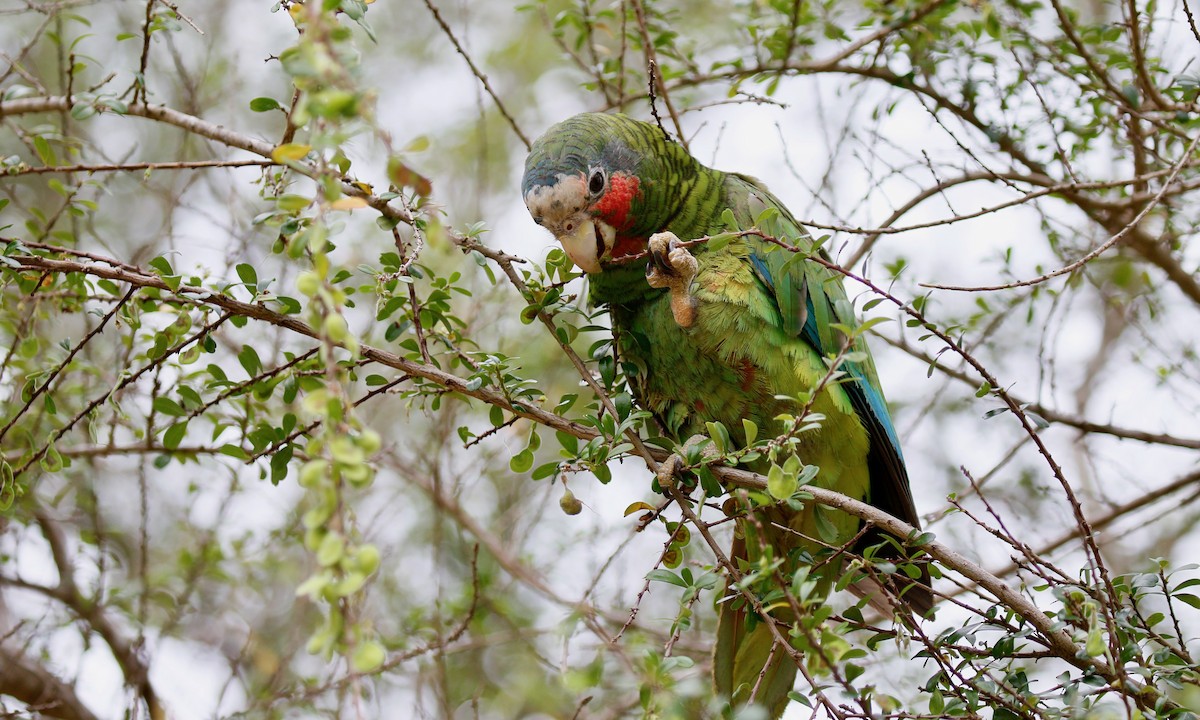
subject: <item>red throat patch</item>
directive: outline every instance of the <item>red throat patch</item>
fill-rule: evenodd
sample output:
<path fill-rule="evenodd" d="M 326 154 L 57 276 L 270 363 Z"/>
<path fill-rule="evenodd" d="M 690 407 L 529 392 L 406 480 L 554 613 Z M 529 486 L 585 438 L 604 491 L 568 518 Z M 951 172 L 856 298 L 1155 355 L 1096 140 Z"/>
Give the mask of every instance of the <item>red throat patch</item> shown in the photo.
<path fill-rule="evenodd" d="M 613 172 L 609 179 L 609 189 L 597 202 L 591 209 L 605 222 L 617 230 L 618 234 L 629 229 L 635 219 L 630 214 L 632 201 L 640 194 L 640 179 L 636 176 L 628 175 L 622 172 Z"/>
<path fill-rule="evenodd" d="M 615 259 L 629 256 L 637 254 L 646 250 L 647 242 L 646 238 L 641 238 L 630 236 L 621 236 L 619 235 L 612 250 L 612 257 Z"/>

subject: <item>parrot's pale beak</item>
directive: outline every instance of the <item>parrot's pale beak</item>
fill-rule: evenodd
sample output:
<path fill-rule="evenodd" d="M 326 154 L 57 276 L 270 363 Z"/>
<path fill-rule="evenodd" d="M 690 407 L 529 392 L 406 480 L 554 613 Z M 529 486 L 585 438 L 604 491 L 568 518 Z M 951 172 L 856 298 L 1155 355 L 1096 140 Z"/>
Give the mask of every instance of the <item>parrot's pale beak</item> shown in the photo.
<path fill-rule="evenodd" d="M 602 221 L 590 218 L 581 220 L 574 229 L 559 236 L 558 240 L 575 265 L 585 272 L 591 274 L 601 272 L 601 261 L 606 258 L 614 245 L 616 233 L 613 227 Z"/>

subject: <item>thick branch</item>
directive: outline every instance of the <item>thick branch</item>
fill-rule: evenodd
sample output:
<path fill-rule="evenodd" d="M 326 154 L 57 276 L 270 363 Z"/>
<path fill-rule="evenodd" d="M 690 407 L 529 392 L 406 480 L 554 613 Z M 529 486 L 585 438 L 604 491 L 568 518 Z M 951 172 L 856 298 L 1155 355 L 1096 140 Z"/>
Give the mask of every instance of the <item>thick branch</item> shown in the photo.
<path fill-rule="evenodd" d="M 152 720 L 165 720 L 167 714 L 149 679 L 149 667 L 141 655 L 139 647 L 128 640 L 102 605 L 89 598 L 83 596 L 74 580 L 74 565 L 67 547 L 67 539 L 57 521 L 39 509 L 35 514 L 38 525 L 49 544 L 59 578 L 58 586 L 46 590 L 48 595 L 68 607 L 94 632 L 100 636 L 111 651 L 127 682 L 145 702 Z"/>
<path fill-rule="evenodd" d="M 140 117 L 161 121 L 223 144 L 269 158 L 275 146 L 270 143 L 255 139 L 201 119 L 164 106 L 134 103 L 127 106 L 125 115 Z M 35 113 L 68 111 L 74 103 L 72 98 L 53 96 L 52 97 L 24 98 L 0 103 L 0 119 L 11 116 Z"/>
<path fill-rule="evenodd" d="M 28 655 L 15 653 L 0 645 L 0 694 L 12 697 L 22 702 L 37 715 L 65 720 L 99 720 L 80 700 L 73 688 L 40 665 L 28 663 Z"/>

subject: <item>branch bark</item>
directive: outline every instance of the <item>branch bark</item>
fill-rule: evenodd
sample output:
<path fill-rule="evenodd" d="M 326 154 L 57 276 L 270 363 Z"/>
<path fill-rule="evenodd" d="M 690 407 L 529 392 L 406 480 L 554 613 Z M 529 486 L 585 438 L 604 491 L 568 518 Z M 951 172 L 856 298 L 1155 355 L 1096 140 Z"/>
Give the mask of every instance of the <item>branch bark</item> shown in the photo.
<path fill-rule="evenodd" d="M 65 720 L 100 720 L 81 701 L 72 687 L 40 665 L 27 663 L 25 654 L 16 652 L 0 644 L 0 693 L 17 699 L 38 715 Z"/>

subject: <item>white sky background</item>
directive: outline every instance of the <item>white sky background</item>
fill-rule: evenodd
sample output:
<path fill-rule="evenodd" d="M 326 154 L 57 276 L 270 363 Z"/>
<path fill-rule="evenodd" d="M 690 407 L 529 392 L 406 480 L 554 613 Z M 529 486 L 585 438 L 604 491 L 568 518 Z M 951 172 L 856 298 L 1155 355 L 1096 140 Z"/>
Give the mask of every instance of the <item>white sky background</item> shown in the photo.
<path fill-rule="evenodd" d="M 433 139 L 432 151 L 412 157 L 412 164 L 434 178 L 435 197 L 446 204 L 455 223 L 485 220 L 491 229 L 484 241 L 512 253 L 541 258 L 553 240 L 530 220 L 518 195 L 523 152 L 515 152 L 506 193 L 480 201 L 483 217 L 462 217 L 455 202 L 474 190 L 474 179 L 446 176 L 447 159 L 437 157 L 438 139 L 470 124 L 478 113 L 476 80 L 418 2 L 383 2 L 375 3 L 368 17 L 380 39 L 382 62 L 372 61 L 372 44 L 362 40 L 366 85 L 379 88 L 378 114 L 398 147 L 423 134 Z M 825 77 L 785 81 L 776 97 L 787 109 L 754 105 L 724 106 L 684 116 L 693 154 L 713 167 L 758 176 L 801 218 L 838 223 L 811 195 L 827 166 L 828 136 L 846 122 L 863 123 L 871 106 L 841 78 Z M 919 410 L 944 381 L 926 378 L 926 366 L 876 340 L 872 345 L 885 391 L 894 406 L 919 512 L 928 513 L 944 506 L 946 492 L 963 490 L 959 464 L 980 476 L 1020 438 L 1012 417 L 981 418 L 997 402 L 976 400 L 965 413 L 922 415 Z M 885 263 L 902 254 L 911 264 L 896 292 L 911 298 L 915 281 L 984 284 L 995 283 L 1002 249 L 1014 247 L 1018 277 L 1030 277 L 1059 264 L 1047 251 L 1035 212 L 1018 208 L 975 220 L 882 239 L 865 271 L 874 279 L 886 281 Z M 570 484 L 587 508 L 575 519 L 548 512 L 527 547 L 557 549 L 534 562 L 562 596 L 577 597 L 602 559 L 625 538 L 631 523 L 621 512 L 632 501 L 650 498 L 646 471 L 628 461 L 607 487 L 580 476 Z M 247 103 L 260 94 L 287 98 L 278 65 L 262 61 L 294 42 L 294 30 L 284 14 L 268 14 L 269 2 L 235 3 L 222 14 L 211 13 L 199 2 L 178 3 L 222 48 L 219 59 L 237 68 L 227 92 L 227 116 L 206 112 L 205 119 L 245 130 Z M 1079 298 L 1067 314 L 1055 318 L 1048 338 L 1058 385 L 1039 379 L 1038 360 L 1027 346 L 979 351 L 985 364 L 1019 396 L 1072 412 L 1075 383 L 1101 337 L 1099 304 Z M 1052 426 L 1044 436 L 1076 487 L 1102 482 L 1102 496 L 1121 503 L 1194 467 L 1194 453 L 1100 438 L 1090 441 L 1097 477 L 1079 463 L 1074 430 Z M 1196 435 L 1196 397 L 1175 397 L 1147 372 L 1121 372 L 1129 358 L 1116 358 L 1093 391 L 1088 417 L 1155 432 Z M 234 695 L 214 707 L 227 671 L 224 658 L 197 643 L 152 641 L 155 686 L 179 720 L 206 718 L 238 709 L 241 699 Z M 177 266 L 223 268 L 236 230 L 218 222 L 225 209 L 218 189 L 206 188 L 194 211 L 178 214 L 174 228 Z M 489 66 L 489 53 L 507 43 L 525 20 L 505 3 L 444 3 L 443 12 L 503 98 L 507 79 Z M 992 482 L 1013 484 L 1020 469 L 1031 468 L 1054 500 L 1048 513 L 1023 523 L 1020 506 L 1000 502 L 1009 526 L 1035 547 L 1073 525 L 1059 491 L 1030 445 Z M 578 77 L 555 67 L 535 87 L 536 107 L 513 107 L 530 138 L 552 123 L 600 102 L 575 88 Z M 593 599 L 602 606 L 627 609 L 661 548 L 662 534 L 651 531 L 636 538 Z M 879 131 L 911 153 L 941 157 L 957 149 L 923 109 L 906 101 L 878 124 Z M 277 487 L 250 479 L 225 531 L 274 528 L 295 499 L 294 477 Z M 111 659 L 96 647 L 78 656 L 81 696 L 96 712 L 115 719 L 128 702 Z M 1007 554 L 959 516 L 935 525 L 939 537 L 990 568 L 1006 564 Z M 844 157 L 823 200 L 840 210 L 856 206 L 869 184 L 860 161 Z M 852 223 L 873 228 L 916 190 L 913 183 L 897 179 L 873 193 Z M 1011 193 L 975 183 L 950 192 L 953 209 L 961 214 L 1011 197 Z M 100 120 L 113 131 L 105 140 L 114 156 L 135 147 L 149 123 L 112 117 Z M 1165 308 L 1175 337 L 1164 337 L 1164 347 L 1177 347 L 1194 328 L 1195 309 L 1182 303 Z M 365 140 L 351 144 L 364 179 L 383 185 L 378 149 Z M 937 321 L 969 310 L 975 296 L 938 292 L 930 316 Z M 676 590 L 656 587 L 640 619 L 671 616 Z M 899 224 L 936 220 L 951 211 L 935 197 L 904 217 Z M 28 537 L 22 544 L 21 574 L 39 579 L 39 542 Z M 393 557 L 415 578 L 436 576 L 430 558 Z M 124 42 L 125 58 L 100 58 L 107 67 L 134 68 L 141 39 Z M 278 137 L 279 117 L 273 113 L 250 118 L 265 140 Z M 202 526 L 216 516 L 211 497 L 190 510 L 195 523 Z M 174 37 L 184 51 L 210 41 L 185 28 Z M 391 239 L 380 235 L 358 250 L 368 263 Z M 1017 332 L 1023 320 L 1014 317 L 1004 337 L 1041 333 L 1040 320 Z M 20 47 L 12 29 L 0 25 L 0 49 Z M 248 185 L 232 190 L 253 201 L 255 172 L 240 172 Z M 550 628 L 565 617 L 562 609 L 547 605 L 543 625 Z M 105 10 L 93 10 L 94 33 L 106 38 Z M 144 10 L 142 3 L 109 4 L 127 16 Z M 422 43 L 396 59 L 388 43 Z M 526 432 L 493 441 L 520 450 Z M 488 142 L 518 147 L 516 138 L 506 131 Z M 480 458 L 460 452 L 454 461 L 467 470 Z M 970 398 L 970 388 L 951 384 L 949 397 Z M 803 182 L 788 170 L 778 124 L 786 140 L 786 151 Z M 82 652 L 77 642 L 61 649 L 65 658 Z M 530 493 L 542 499 L 548 487 L 530 483 Z M 859 238 L 839 235 L 836 241 L 855 248 Z M 276 93 L 262 92 L 262 80 L 272 78 Z M 894 336 L 902 323 L 890 323 L 881 331 Z M 1121 545 L 1141 548 L 1136 532 Z M 462 497 L 468 508 L 490 498 Z M 163 43 L 154 43 L 162 72 Z M 254 248 L 247 257 L 262 258 L 265 248 Z M 520 347 L 498 349 L 520 356 Z M 1194 559 L 1174 556 L 1174 565 Z M 184 472 L 173 464 L 166 474 Z M 946 612 L 939 622 L 956 620 Z"/>

